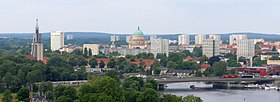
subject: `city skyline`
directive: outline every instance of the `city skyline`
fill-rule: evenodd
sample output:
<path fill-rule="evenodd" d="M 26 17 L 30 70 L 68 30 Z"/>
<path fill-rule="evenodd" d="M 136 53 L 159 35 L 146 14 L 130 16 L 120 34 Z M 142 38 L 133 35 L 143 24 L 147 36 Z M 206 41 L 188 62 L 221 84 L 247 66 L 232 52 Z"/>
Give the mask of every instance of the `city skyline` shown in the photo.
<path fill-rule="evenodd" d="M 276 27 L 280 26 L 279 14 L 277 14 L 280 9 L 279 5 L 280 1 L 274 0 L 236 0 L 232 1 L 212 0 L 203 0 L 199 1 L 195 0 L 190 0 L 186 1 L 180 0 L 175 0 L 171 1 L 167 0 L 160 0 L 150 1 L 146 0 L 136 1 L 128 1 L 122 0 L 118 1 L 108 0 L 97 1 L 85 0 L 81 1 L 69 0 L 50 0 L 46 1 L 42 0 L 30 0 L 24 1 L 18 0 L 12 1 L 4 0 L 0 2 L 1 11 L 0 9 L 1 18 L 0 21 L 1 33 L 29 33 L 33 31 L 34 23 L 33 23 L 36 18 L 40 19 L 41 32 L 62 31 L 69 32 L 73 31 L 90 32 L 101 32 L 118 34 L 123 33 L 130 33 L 134 31 L 135 27 L 140 26 L 145 34 L 172 33 L 200 34 L 203 33 L 213 34 L 220 33 L 243 32 L 254 32 L 263 33 L 280 34 L 280 30 Z"/>

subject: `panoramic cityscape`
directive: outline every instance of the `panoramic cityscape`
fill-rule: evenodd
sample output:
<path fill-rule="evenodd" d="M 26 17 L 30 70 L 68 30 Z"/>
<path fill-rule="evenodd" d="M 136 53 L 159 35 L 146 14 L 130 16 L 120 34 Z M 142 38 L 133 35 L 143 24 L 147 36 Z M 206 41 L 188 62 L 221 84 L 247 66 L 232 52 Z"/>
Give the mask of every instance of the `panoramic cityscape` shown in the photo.
<path fill-rule="evenodd" d="M 130 1 L 126 0 L 114 1 L 110 0 L 98 1 L 85 0 L 81 1 L 69 0 L 62 0 L 58 1 L 52 0 L 46 1 L 40 0 L 14 1 L 2 0 L 0 4 L 1 11 L 0 28 L 0 102 L 226 102 L 280 102 L 280 31 L 278 27 L 280 23 L 278 11 L 280 2 L 275 0 L 246 0 L 227 1 L 215 0 L 194 0 L 186 1 L 178 0 Z"/>

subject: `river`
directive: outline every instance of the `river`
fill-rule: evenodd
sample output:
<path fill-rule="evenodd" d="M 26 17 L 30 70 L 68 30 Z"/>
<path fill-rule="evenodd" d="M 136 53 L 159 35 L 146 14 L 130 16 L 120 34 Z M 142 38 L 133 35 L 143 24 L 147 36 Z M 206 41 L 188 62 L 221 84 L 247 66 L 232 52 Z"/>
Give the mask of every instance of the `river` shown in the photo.
<path fill-rule="evenodd" d="M 280 102 L 280 91 L 273 90 L 255 89 L 214 89 L 209 87 L 213 86 L 211 84 L 197 83 L 191 82 L 193 83 L 179 83 L 167 84 L 167 87 L 165 91 L 162 92 L 166 94 L 171 94 L 179 96 L 183 96 L 193 95 L 198 96 L 202 98 L 204 102 Z M 194 89 L 190 89 L 189 87 L 190 85 L 195 85 L 196 87 L 200 87 L 202 88 Z"/>

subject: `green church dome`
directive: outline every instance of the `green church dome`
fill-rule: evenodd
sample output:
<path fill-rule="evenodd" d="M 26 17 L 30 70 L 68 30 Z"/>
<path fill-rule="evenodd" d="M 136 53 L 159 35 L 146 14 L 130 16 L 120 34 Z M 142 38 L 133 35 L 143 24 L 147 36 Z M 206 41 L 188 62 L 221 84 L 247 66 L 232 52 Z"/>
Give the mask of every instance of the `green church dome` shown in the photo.
<path fill-rule="evenodd" d="M 134 32 L 133 36 L 144 36 L 144 34 L 140 29 L 140 27 L 138 27 L 138 29 Z"/>

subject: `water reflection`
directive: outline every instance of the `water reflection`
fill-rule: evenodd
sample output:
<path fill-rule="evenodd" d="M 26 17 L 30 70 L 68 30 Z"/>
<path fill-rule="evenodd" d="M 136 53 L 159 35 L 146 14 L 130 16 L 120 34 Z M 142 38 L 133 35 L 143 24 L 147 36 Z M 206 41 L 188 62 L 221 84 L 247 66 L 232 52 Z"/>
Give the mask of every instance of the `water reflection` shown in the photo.
<path fill-rule="evenodd" d="M 214 89 L 210 88 L 211 86 L 211 84 L 197 83 L 191 82 L 193 83 L 179 83 L 167 84 L 167 87 L 165 91 L 162 92 L 176 95 L 181 96 L 193 95 L 201 97 L 204 101 L 205 102 L 280 102 L 280 92 L 278 91 L 273 90 L 253 89 Z M 194 85 L 200 88 L 192 89 L 190 88 L 190 85 Z"/>

